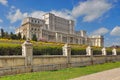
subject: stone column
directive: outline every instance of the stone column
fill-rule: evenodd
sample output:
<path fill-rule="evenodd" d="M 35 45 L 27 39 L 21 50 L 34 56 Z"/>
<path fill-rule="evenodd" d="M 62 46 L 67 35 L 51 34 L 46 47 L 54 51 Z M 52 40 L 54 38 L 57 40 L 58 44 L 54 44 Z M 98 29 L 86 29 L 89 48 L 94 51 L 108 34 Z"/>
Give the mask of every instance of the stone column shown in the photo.
<path fill-rule="evenodd" d="M 85 55 L 93 55 L 93 51 L 91 47 L 89 45 L 86 49 L 86 53 L 88 54 Z"/>
<path fill-rule="evenodd" d="M 62 37 L 63 39 L 62 34 L 59 35 L 61 35 L 60 39 L 61 37 L 60 42 L 63 42 L 62 39 L 63 41 Z"/>
<path fill-rule="evenodd" d="M 63 51 L 63 56 L 67 56 L 67 63 L 70 63 L 71 61 L 71 47 L 67 44 L 66 44 L 62 47 Z"/>
<path fill-rule="evenodd" d="M 86 53 L 88 53 L 86 55 L 90 56 L 90 60 L 92 66 L 93 64 L 93 51 L 91 47 L 89 45 L 86 49 Z"/>
<path fill-rule="evenodd" d="M 117 52 L 115 48 L 113 48 L 112 53 L 112 55 L 117 55 Z"/>
<path fill-rule="evenodd" d="M 26 57 L 25 58 L 25 66 L 29 66 L 32 65 L 33 52 L 33 48 L 32 43 L 29 42 L 31 41 L 25 41 L 22 45 L 22 56 Z"/>
<path fill-rule="evenodd" d="M 102 55 L 107 55 L 106 48 L 102 48 Z"/>

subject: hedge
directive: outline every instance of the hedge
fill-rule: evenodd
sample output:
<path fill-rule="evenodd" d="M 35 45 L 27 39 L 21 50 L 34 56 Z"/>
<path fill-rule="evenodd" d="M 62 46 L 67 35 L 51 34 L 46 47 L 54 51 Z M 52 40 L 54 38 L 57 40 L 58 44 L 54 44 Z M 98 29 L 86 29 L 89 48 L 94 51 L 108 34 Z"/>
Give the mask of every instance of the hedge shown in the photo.
<path fill-rule="evenodd" d="M 86 49 L 84 48 L 72 48 L 71 51 L 71 55 L 86 55 Z"/>
<path fill-rule="evenodd" d="M 36 42 L 32 41 L 33 45 L 33 55 L 63 55 L 62 48 L 64 45 L 65 44 L 57 43 L 50 43 L 40 42 Z M 0 56 L 7 55 L 22 55 L 22 49 L 21 45 L 23 42 L 24 41 L 12 40 L 6 40 L 8 41 L 4 40 L 0 40 Z M 70 47 L 71 45 L 71 55 L 86 55 L 86 47 L 88 46 L 84 45 L 71 44 Z M 103 48 L 97 47 L 92 47 L 93 51 L 93 55 L 100 55 L 102 54 L 101 49 Z M 107 55 L 112 55 L 112 48 L 106 48 L 107 52 Z M 117 55 L 120 55 L 120 48 L 118 48 L 117 51 Z"/>
<path fill-rule="evenodd" d="M 120 49 L 117 49 L 117 55 L 120 55 Z"/>
<path fill-rule="evenodd" d="M 93 47 L 93 55 L 102 55 L 102 51 L 100 50 L 103 48 L 99 47 Z"/>
<path fill-rule="evenodd" d="M 112 48 L 106 48 L 107 55 L 112 55 Z"/>
<path fill-rule="evenodd" d="M 8 44 L 2 43 L 0 43 L 0 56 L 7 55 L 21 55 L 22 53 L 22 47 L 18 44 L 10 44 L 6 43 Z"/>
<path fill-rule="evenodd" d="M 34 46 L 33 49 L 33 55 L 62 55 L 62 47 L 54 46 Z"/>

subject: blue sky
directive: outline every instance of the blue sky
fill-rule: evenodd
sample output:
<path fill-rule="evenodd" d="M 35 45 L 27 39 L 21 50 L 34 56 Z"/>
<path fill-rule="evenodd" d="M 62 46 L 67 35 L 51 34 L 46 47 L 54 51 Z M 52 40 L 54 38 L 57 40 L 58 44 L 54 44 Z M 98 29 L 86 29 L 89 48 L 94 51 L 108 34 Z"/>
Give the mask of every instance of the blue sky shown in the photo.
<path fill-rule="evenodd" d="M 88 35 L 104 35 L 105 41 L 105 46 L 116 45 L 120 45 L 120 0 L 0 0 L 0 28 L 3 28 L 5 31 L 12 32 L 10 31 L 14 32 L 15 28 L 19 27 L 21 23 L 22 19 L 29 16 L 37 18 L 42 18 L 42 15 L 49 12 L 54 13 L 55 15 L 63 17 L 67 19 L 71 19 L 75 20 L 76 24 L 75 25 L 75 30 L 86 30 Z"/>

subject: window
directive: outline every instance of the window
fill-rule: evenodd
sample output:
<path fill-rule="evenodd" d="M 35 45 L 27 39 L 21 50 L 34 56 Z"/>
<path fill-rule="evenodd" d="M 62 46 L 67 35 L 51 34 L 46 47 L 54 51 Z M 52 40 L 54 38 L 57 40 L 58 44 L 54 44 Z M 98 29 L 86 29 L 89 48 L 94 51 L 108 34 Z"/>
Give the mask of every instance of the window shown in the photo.
<path fill-rule="evenodd" d="M 76 39 L 76 43 L 78 43 L 78 39 Z"/>
<path fill-rule="evenodd" d="M 70 43 L 73 43 L 73 37 L 70 37 Z"/>
<path fill-rule="evenodd" d="M 36 19 L 35 22 L 36 24 Z"/>
<path fill-rule="evenodd" d="M 30 21 L 33 22 L 33 20 Z"/>
<path fill-rule="evenodd" d="M 67 42 L 67 37 L 62 37 L 62 41 L 64 42 Z"/>

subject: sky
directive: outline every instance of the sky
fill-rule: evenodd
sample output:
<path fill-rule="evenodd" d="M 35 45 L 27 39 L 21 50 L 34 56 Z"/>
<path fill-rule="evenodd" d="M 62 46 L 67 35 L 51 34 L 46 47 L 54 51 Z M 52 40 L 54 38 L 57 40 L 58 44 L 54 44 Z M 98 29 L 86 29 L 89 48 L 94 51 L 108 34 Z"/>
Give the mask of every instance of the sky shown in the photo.
<path fill-rule="evenodd" d="M 21 22 L 25 17 L 29 17 L 42 18 L 42 15 L 49 12 L 61 17 L 68 19 L 71 19 L 75 21 L 75 29 L 76 31 L 83 30 L 87 31 L 87 33 L 89 36 L 94 35 L 103 35 L 104 37 L 104 42 L 105 46 L 118 45 L 120 45 L 120 0 L 0 0 L 0 28 L 3 28 L 5 31 L 10 32 L 15 32 L 15 29 L 20 26 Z"/>

